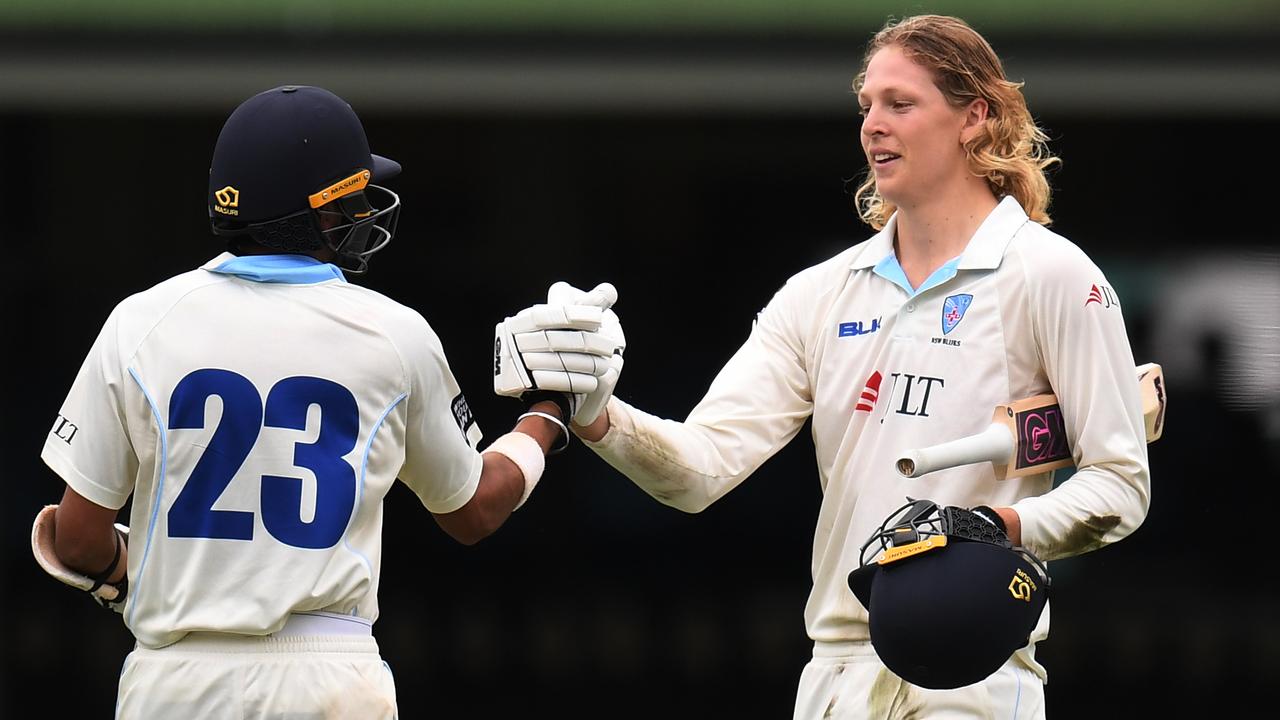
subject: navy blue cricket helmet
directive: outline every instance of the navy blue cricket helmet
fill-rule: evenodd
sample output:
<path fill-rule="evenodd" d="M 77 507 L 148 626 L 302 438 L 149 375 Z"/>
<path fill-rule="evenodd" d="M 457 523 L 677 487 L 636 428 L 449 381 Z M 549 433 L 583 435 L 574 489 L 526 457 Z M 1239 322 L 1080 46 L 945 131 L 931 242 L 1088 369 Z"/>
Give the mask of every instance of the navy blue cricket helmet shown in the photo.
<path fill-rule="evenodd" d="M 940 507 L 930 500 L 912 500 L 896 509 L 863 546 L 859 568 L 849 574 L 849 586 L 868 611 L 871 642 L 878 656 L 891 671 L 909 683 L 929 689 L 953 689 L 981 681 L 992 674 L 1029 640 L 1047 600 L 1050 579 L 1043 564 L 1027 550 L 1013 545 L 1001 527 L 980 514 L 958 507 Z"/>
<path fill-rule="evenodd" d="M 338 266 L 357 273 L 365 271 L 370 256 L 388 245 L 394 233 L 400 205 L 398 195 L 375 183 L 399 174 L 399 163 L 371 153 L 361 121 L 347 102 L 324 88 L 288 84 L 261 92 L 245 100 L 228 117 L 218 138 L 211 161 L 208 196 L 209 213 L 213 234 L 226 237 L 233 250 L 237 239 L 247 237 L 264 246 L 284 253 L 309 253 L 327 247 L 334 252 Z"/>

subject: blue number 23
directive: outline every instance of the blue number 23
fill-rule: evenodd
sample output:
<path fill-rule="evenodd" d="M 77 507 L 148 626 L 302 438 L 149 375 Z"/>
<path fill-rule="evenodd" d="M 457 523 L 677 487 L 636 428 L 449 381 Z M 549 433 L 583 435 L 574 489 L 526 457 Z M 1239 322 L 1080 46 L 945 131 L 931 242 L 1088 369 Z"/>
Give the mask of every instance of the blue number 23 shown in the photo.
<path fill-rule="evenodd" d="M 224 411 L 208 445 L 168 513 L 168 528 L 170 537 L 252 540 L 255 516 L 249 511 L 213 510 L 213 506 L 248 457 L 263 426 L 304 431 L 310 405 L 320 406 L 320 431 L 314 443 L 295 443 L 293 464 L 313 471 L 317 483 L 314 519 L 305 523 L 301 516 L 302 478 L 265 475 L 261 479 L 261 505 L 263 525 L 275 539 L 295 547 L 318 549 L 334 546 L 344 533 L 352 514 L 356 495 L 356 479 L 353 467 L 342 458 L 354 448 L 359 429 L 359 415 L 356 400 L 348 389 L 332 381 L 301 375 L 280 380 L 270 389 L 264 405 L 256 387 L 246 377 L 224 369 L 201 369 L 188 374 L 177 385 L 170 399 L 169 426 L 171 430 L 203 428 L 206 399 L 218 395 Z"/>

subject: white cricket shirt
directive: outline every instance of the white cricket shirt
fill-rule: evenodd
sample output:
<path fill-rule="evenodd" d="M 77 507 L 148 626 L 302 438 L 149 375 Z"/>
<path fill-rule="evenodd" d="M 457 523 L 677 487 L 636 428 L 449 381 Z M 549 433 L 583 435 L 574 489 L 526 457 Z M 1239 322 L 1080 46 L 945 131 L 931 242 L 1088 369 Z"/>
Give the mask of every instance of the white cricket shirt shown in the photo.
<path fill-rule="evenodd" d="M 481 438 L 435 334 L 420 314 L 373 291 L 346 282 L 338 268 L 300 255 L 236 256 L 225 253 L 196 270 L 182 274 L 124 300 L 112 312 L 82 366 L 42 451 L 42 459 L 78 493 L 101 506 L 120 509 L 132 495 L 128 566 L 130 594 L 123 618 L 142 646 L 166 646 L 194 629 L 263 635 L 280 629 L 291 611 L 324 610 L 375 621 L 381 552 L 382 499 L 399 476 L 432 513 L 457 510 L 475 494 L 483 462 L 475 448 Z"/>
<path fill-rule="evenodd" d="M 823 497 L 813 543 L 812 584 L 805 625 L 818 646 L 868 639 L 866 612 L 847 585 L 847 574 L 859 566 L 859 548 L 907 497 L 932 499 L 942 505 L 1014 506 L 1021 518 L 1023 544 L 1045 561 L 1084 552 L 1125 537 L 1143 521 L 1149 501 L 1147 453 L 1135 367 L 1117 296 L 1101 271 L 1074 244 L 1030 220 L 1013 197 L 1004 198 L 985 220 L 962 254 L 912 290 L 892 250 L 896 218 L 869 240 L 792 277 L 760 313 L 746 342 L 725 366 L 685 422 L 658 419 L 615 398 L 609 403 L 610 431 L 592 448 L 659 501 L 695 513 L 734 488 L 797 434 L 810 415 Z M 1051 473 L 998 482 L 989 463 L 965 466 L 907 480 L 893 466 L 901 452 L 977 433 L 990 423 L 994 405 L 1045 392 L 1058 394 L 1078 471 L 1055 490 Z M 1047 610 L 1032 640 L 1047 634 Z M 1043 675 L 1027 648 L 1023 659 Z"/>

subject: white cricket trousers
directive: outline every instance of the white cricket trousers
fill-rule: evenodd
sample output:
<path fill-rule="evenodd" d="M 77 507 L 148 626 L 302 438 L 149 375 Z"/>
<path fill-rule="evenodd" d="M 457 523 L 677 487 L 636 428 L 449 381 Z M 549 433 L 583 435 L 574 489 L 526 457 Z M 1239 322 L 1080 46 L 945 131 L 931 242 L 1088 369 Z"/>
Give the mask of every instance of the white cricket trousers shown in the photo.
<path fill-rule="evenodd" d="M 836 648 L 820 645 L 815 647 L 815 655 L 802 671 L 793 720 L 1045 720 L 1044 684 L 1036 673 L 1012 658 L 984 681 L 953 690 L 931 690 L 905 683 L 882 664 L 869 642 L 840 643 Z"/>
<path fill-rule="evenodd" d="M 383 661 L 367 620 L 323 613 L 293 614 L 281 631 L 264 637 L 204 632 L 191 633 L 178 642 L 160 649 L 135 648 L 126 658 L 120 679 L 116 713 L 117 720 L 390 720 L 398 718 L 393 674 Z"/>

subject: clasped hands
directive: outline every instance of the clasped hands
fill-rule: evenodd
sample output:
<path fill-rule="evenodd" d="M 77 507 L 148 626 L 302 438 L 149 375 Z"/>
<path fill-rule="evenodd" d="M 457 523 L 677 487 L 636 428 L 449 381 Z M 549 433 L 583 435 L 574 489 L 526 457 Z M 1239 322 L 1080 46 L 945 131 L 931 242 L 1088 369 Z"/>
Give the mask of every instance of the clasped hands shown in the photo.
<path fill-rule="evenodd" d="M 497 395 L 528 399 L 527 395 L 539 395 L 544 392 L 557 393 L 565 400 L 573 423 L 580 426 L 590 425 L 599 415 L 612 395 L 622 368 L 625 339 L 620 322 L 612 307 L 617 302 L 617 291 L 610 283 L 601 283 L 588 292 L 561 281 L 552 285 L 548 291 L 547 302 L 534 305 L 506 318 L 495 326 L 494 355 L 494 390 Z"/>

